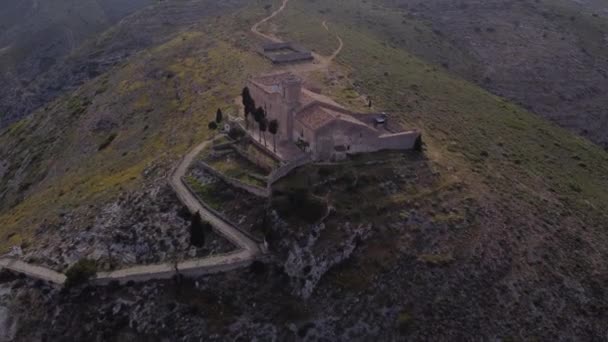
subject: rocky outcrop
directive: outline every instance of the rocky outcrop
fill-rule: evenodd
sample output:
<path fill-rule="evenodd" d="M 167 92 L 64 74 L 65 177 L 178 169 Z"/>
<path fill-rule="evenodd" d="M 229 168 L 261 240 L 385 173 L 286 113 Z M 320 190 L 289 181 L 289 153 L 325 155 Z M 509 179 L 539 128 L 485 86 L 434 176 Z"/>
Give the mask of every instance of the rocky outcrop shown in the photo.
<path fill-rule="evenodd" d="M 34 18 L 27 8 L 15 13 L 13 17 L 30 18 L 20 28 L 17 22 L 14 28 L 3 30 L 4 14 L 0 18 L 0 52 L 5 49 L 4 55 L 0 53 L 0 61 L 16 59 L 15 65 L 10 65 L 10 72 L 0 72 L 0 129 L 24 117 L 65 93 L 106 72 L 138 52 L 166 41 L 185 28 L 200 23 L 206 18 L 223 13 L 242 4 L 242 0 L 218 1 L 159 1 L 139 0 L 126 2 L 104 1 L 100 4 L 88 0 L 76 6 L 60 0 L 50 6 L 40 2 L 46 9 L 34 12 L 39 16 Z M 135 12 L 122 20 L 97 39 L 91 39 L 131 12 Z M 56 22 L 57 28 L 43 26 L 47 21 Z M 9 43 L 18 42 L 24 46 L 4 46 Z M 99 18 L 108 18 L 112 21 L 104 22 Z M 28 25 L 33 26 L 32 33 L 28 31 Z M 73 13 L 65 19 L 65 13 Z M 155 5 L 145 7 L 150 2 Z"/>
<path fill-rule="evenodd" d="M 208 232 L 204 248 L 195 248 L 190 245 L 189 221 L 191 215 L 179 202 L 170 187 L 164 182 L 153 186 L 147 190 L 123 194 L 118 200 L 105 206 L 95 218 L 92 224 L 86 227 L 80 227 L 81 218 L 73 214 L 65 214 L 58 225 L 43 225 L 38 231 L 44 232 L 43 239 L 25 251 L 24 259 L 29 262 L 34 261 L 61 271 L 70 265 L 83 258 L 96 260 L 104 270 L 138 264 L 147 264 L 192 258 L 214 253 L 223 253 L 231 250 L 235 247 L 224 239 L 212 232 Z"/>
<path fill-rule="evenodd" d="M 349 223 L 344 224 L 345 230 L 351 231 L 350 236 L 342 242 L 320 250 L 314 248 L 325 226 L 325 225 L 322 223 L 313 227 L 311 232 L 307 239 L 301 244 L 295 243 L 289 252 L 284 267 L 285 273 L 290 276 L 294 294 L 306 299 L 311 296 L 317 284 L 324 274 L 333 267 L 348 259 L 356 248 L 359 241 L 365 240 L 371 229 L 371 225 L 362 225 L 352 229 Z"/>
<path fill-rule="evenodd" d="M 9 285 L 3 283 L 0 287 L 0 342 L 10 341 L 14 340 L 18 325 L 18 320 L 11 313 L 9 307 L 10 299 L 15 295 L 14 292 Z"/>
<path fill-rule="evenodd" d="M 3 160 L 0 160 L 0 178 L 4 177 L 5 174 L 8 168 L 8 162 Z"/>

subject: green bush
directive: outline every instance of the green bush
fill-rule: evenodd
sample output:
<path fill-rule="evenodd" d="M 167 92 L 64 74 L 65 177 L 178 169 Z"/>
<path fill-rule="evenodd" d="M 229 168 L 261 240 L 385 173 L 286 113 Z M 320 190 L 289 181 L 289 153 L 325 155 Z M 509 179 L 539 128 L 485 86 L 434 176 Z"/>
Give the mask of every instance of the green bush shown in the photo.
<path fill-rule="evenodd" d="M 66 274 L 67 279 L 66 280 L 65 286 L 68 287 L 78 286 L 87 282 L 96 275 L 97 271 L 97 266 L 95 261 L 87 259 L 82 259 L 69 268 Z"/>

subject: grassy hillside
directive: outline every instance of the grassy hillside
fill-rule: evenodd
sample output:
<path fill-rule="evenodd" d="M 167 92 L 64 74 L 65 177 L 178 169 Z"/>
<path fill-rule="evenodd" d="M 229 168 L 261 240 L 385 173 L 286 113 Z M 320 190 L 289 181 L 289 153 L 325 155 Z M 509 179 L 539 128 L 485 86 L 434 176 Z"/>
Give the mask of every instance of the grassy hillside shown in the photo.
<path fill-rule="evenodd" d="M 347 15 L 349 24 L 376 33 L 386 44 L 405 50 L 447 72 L 473 82 L 492 93 L 509 99 L 525 108 L 550 120 L 605 147 L 607 142 L 608 119 L 604 110 L 608 104 L 601 90 L 608 87 L 608 49 L 604 41 L 608 33 L 608 14 L 582 2 L 566 0 L 553 1 L 469 0 L 456 2 L 447 0 L 416 1 L 383 0 L 363 2 L 329 2 L 325 4 L 314 2 L 317 6 L 313 11 L 322 16 Z"/>
<path fill-rule="evenodd" d="M 109 27 L 122 17 L 153 2 L 149 0 L 130 1 L 128 5 L 105 0 L 90 0 L 80 1 L 62 0 L 51 3 L 36 1 L 11 1 L 3 3 L 3 10 L 0 14 L 0 20 L 3 24 L 0 31 L 0 48 L 4 48 L 0 56 L 0 73 L 22 73 L 27 66 L 42 64 L 41 72 L 45 71 L 57 60 L 67 55 L 87 39 Z"/>
<path fill-rule="evenodd" d="M 75 210 L 87 210 L 89 205 L 99 204 L 114 197 L 121 191 L 142 186 L 146 181 L 166 176 L 169 169 L 192 145 L 208 137 L 207 123 L 215 114 L 216 108 L 223 108 L 226 114 L 233 113 L 233 99 L 239 93 L 246 76 L 269 67 L 267 63 L 255 54 L 248 51 L 248 41 L 243 39 L 245 34 L 235 23 L 242 19 L 237 15 L 216 18 L 180 34 L 166 43 L 144 51 L 109 72 L 82 86 L 78 90 L 51 103 L 31 117 L 16 123 L 0 134 L 0 171 L 2 175 L 0 186 L 0 245 L 2 249 L 27 241 L 44 220 L 53 220 L 63 213 Z"/>
<path fill-rule="evenodd" d="M 187 31 L 193 26 L 219 15 L 233 12 L 244 4 L 243 0 L 216 1 L 206 0 L 162 1 L 140 0 L 131 1 L 97 0 L 78 1 L 62 0 L 55 3 L 24 2 L 26 6 L 18 16 L 21 20 L 0 33 L 0 114 L 0 128 L 31 113 L 62 95 L 72 92 L 79 86 L 109 70 L 131 56 L 143 50 L 165 43 L 179 33 Z"/>
<path fill-rule="evenodd" d="M 366 0 L 291 0 L 286 11 L 264 27 L 326 55 L 335 49 L 338 41 L 320 25 L 325 19 L 345 43 L 334 67 L 312 74 L 308 81 L 347 106 L 361 109 L 367 96 L 374 101 L 374 110 L 386 110 L 406 126 L 422 129 L 426 153 L 383 153 L 361 156 L 337 167 L 310 165 L 277 183 L 275 203 L 280 221 L 273 212 L 270 245 L 276 259 L 242 272 L 206 277 L 185 293 L 173 282 L 91 290 L 85 294 L 104 302 L 97 305 L 67 296 L 40 300 L 39 321 L 56 337 L 67 331 L 85 335 L 130 333 L 175 337 L 174 326 L 186 335 L 287 340 L 300 338 L 338 340 L 378 339 L 447 340 L 495 339 L 512 340 L 591 340 L 603 338 L 608 317 L 607 266 L 608 154 L 595 145 L 486 90 L 455 73 L 450 61 L 448 67 L 412 51 L 427 47 L 451 54 L 451 47 L 424 17 L 403 17 L 403 13 Z M 93 216 L 98 205 L 116 197 L 120 191 L 145 187 L 151 180 L 164 178 L 189 147 L 209 136 L 206 126 L 218 106 L 231 115 L 233 102 L 246 77 L 272 68 L 254 52 L 257 43 L 248 30 L 254 21 L 269 13 L 280 1 L 250 3 L 246 9 L 189 27 L 169 40 L 130 56 L 117 66 L 0 134 L 0 248 L 33 241 L 42 222 L 77 211 Z M 57 315 L 57 320 L 42 319 L 56 306 L 94 321 L 103 306 L 111 309 L 119 302 L 127 308 L 96 325 L 93 333 L 84 331 L 76 315 Z M 325 200 L 334 208 L 322 225 L 310 226 L 306 209 L 318 209 Z M 311 281 L 316 284 L 307 300 L 294 296 L 294 291 Z M 465 52 L 453 52 L 464 61 L 458 68 L 476 70 Z M 130 31 L 118 27 L 100 37 L 99 42 Z M 131 305 L 123 298 L 138 298 Z"/>
<path fill-rule="evenodd" d="M 405 33 L 390 26 L 395 15 L 368 1 L 336 1 L 292 1 L 284 15 L 266 27 L 321 52 L 331 51 L 326 40 L 320 40 L 322 21 L 328 20 L 331 28 L 341 36 L 345 44 L 336 73 L 344 72 L 353 86 L 348 95 L 335 87 L 337 75 L 331 73 L 318 76 L 325 84 L 325 91 L 340 98 L 359 98 L 353 91 L 373 99 L 376 109 L 390 111 L 407 126 L 422 128 L 431 170 L 439 175 L 436 183 L 427 190 L 413 189 L 400 193 L 392 204 L 382 197 L 383 206 L 375 207 L 366 199 L 379 197 L 370 193 L 351 195 L 359 205 L 351 208 L 367 222 L 380 222 L 372 242 L 364 243 L 351 259 L 329 274 L 318 290 L 320 302 L 337 287 L 356 298 L 366 298 L 350 312 L 377 312 L 366 316 L 365 321 L 382 320 L 382 308 L 396 306 L 403 309 L 397 319 L 402 332 L 415 340 L 444 338 L 448 340 L 470 339 L 474 336 L 499 336 L 506 339 L 557 339 L 566 336 L 600 336 L 605 315 L 596 316 L 597 309 L 606 307 L 608 299 L 600 284 L 607 269 L 603 262 L 608 255 L 608 233 L 606 229 L 608 202 L 608 154 L 602 148 L 543 119 L 527 110 L 454 75 L 450 70 L 417 57 L 404 45 L 395 44 L 389 39 Z M 463 224 L 450 225 L 447 229 L 439 228 L 447 216 L 464 211 L 474 212 Z M 392 216 L 379 209 L 392 208 L 387 212 L 394 214 L 401 207 L 405 213 L 413 207 L 401 224 L 388 225 L 381 220 Z M 422 36 L 417 44 L 426 44 L 423 36 L 434 37 L 437 32 L 413 29 Z M 420 211 L 432 217 L 433 224 L 420 224 Z M 597 303 L 597 307 L 586 309 L 589 302 Z M 377 180 L 377 188 L 385 185 Z M 578 321 L 568 320 L 576 315 Z"/>
<path fill-rule="evenodd" d="M 351 24 L 369 12 L 374 13 L 373 6 L 367 2 L 354 2 L 336 1 L 320 4 L 313 2 L 297 1 L 290 5 L 286 15 L 280 18 L 281 33 L 295 32 L 291 37 L 320 51 L 328 48 L 315 38 L 322 29 L 319 22 L 329 18 L 331 26 L 345 40 L 345 48 L 337 60 L 349 68 L 358 91 L 375 99 L 376 106 L 396 113 L 406 124 L 423 128 L 430 154 L 441 162 L 451 164 L 472 181 L 482 179 L 489 187 L 512 194 L 515 189 L 539 200 L 540 191 L 570 207 L 575 206 L 585 217 L 589 212 L 601 219 L 608 203 L 608 194 L 602 190 L 607 186 L 608 154 L 593 144 L 545 121 L 525 110 L 485 91 L 479 87 L 451 75 L 441 68 L 418 59 L 404 49 L 392 46 L 386 40 L 382 30 Z M 306 16 L 318 12 L 318 19 L 311 26 Z"/>

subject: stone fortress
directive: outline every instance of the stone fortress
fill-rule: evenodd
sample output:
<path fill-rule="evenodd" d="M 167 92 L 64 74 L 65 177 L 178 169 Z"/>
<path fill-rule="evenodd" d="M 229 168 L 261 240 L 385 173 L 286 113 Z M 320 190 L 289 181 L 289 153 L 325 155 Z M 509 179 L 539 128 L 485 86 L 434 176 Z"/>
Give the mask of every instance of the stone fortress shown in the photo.
<path fill-rule="evenodd" d="M 298 151 L 294 153 L 284 153 L 281 159 L 290 160 L 302 151 L 309 153 L 313 160 L 321 161 L 340 160 L 345 158 L 347 154 L 352 154 L 385 150 L 411 150 L 421 143 L 421 133 L 416 130 L 406 131 L 399 125 L 391 121 L 385 113 L 365 114 L 351 112 L 328 98 L 304 88 L 302 79 L 290 72 L 251 77 L 246 84 L 257 106 L 265 108 L 268 120 L 276 119 L 279 123 L 279 131 L 276 138 L 283 151 Z"/>

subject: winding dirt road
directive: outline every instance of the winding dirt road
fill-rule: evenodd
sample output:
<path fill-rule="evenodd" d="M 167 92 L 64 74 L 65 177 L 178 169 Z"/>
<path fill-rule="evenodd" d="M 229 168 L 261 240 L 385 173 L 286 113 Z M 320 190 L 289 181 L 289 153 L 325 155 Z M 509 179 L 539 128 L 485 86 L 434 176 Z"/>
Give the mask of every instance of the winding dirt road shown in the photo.
<path fill-rule="evenodd" d="M 276 10 L 269 16 L 263 19 L 252 26 L 251 31 L 255 34 L 262 37 L 274 42 L 278 43 L 283 42 L 282 40 L 272 35 L 265 34 L 260 31 L 259 30 L 259 26 L 267 22 L 275 17 L 283 11 L 286 7 L 289 1 L 290 0 L 284 0 L 281 6 Z"/>
<path fill-rule="evenodd" d="M 33 265 L 14 259 L 6 258 L 0 260 L 0 268 L 5 268 L 17 273 L 23 274 L 28 277 L 45 281 L 57 284 L 62 284 L 66 281 L 66 276 L 60 273 L 54 271 L 50 269 L 44 267 Z"/>
<path fill-rule="evenodd" d="M 169 180 L 179 199 L 193 213 L 198 212 L 202 218 L 211 224 L 216 231 L 237 246 L 237 250 L 233 252 L 175 263 L 167 263 L 148 265 L 141 265 L 109 272 L 99 272 L 92 281 L 97 284 L 105 284 L 115 281 L 122 283 L 130 281 L 146 281 L 156 279 L 169 279 L 177 274 L 195 276 L 228 271 L 247 266 L 258 256 L 263 254 L 259 244 L 244 234 L 237 228 L 229 224 L 204 207 L 185 185 L 182 180 L 190 166 L 198 154 L 213 141 L 205 141 L 194 148 L 185 156 L 172 174 Z M 51 269 L 26 263 L 12 258 L 2 258 L 0 262 L 0 268 L 5 268 L 17 273 L 23 274 L 31 278 L 46 281 L 60 285 L 65 284 L 66 276 Z"/>
<path fill-rule="evenodd" d="M 248 237 L 235 227 L 232 226 L 208 210 L 199 202 L 197 198 L 193 196 L 185 185 L 182 180 L 190 166 L 198 154 L 209 145 L 213 141 L 205 141 L 194 148 L 185 156 L 171 177 L 170 182 L 181 202 L 185 205 L 194 213 L 199 212 L 202 218 L 207 221 L 221 234 L 238 247 L 248 252 L 247 255 L 254 256 L 261 252 L 257 243 Z"/>

